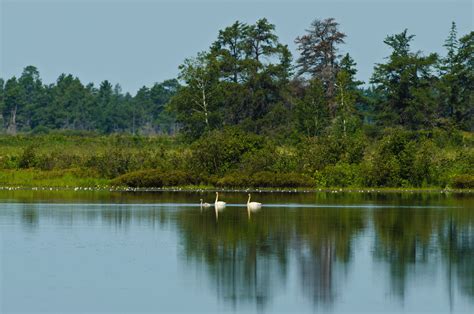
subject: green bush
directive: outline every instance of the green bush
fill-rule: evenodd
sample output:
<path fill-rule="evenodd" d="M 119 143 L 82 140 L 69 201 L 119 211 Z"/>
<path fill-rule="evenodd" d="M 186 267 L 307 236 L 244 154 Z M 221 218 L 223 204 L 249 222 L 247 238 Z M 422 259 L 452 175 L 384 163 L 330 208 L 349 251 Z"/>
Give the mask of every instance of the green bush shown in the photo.
<path fill-rule="evenodd" d="M 309 187 L 313 187 L 315 186 L 313 178 L 297 173 L 277 173 L 266 171 L 262 171 L 250 175 L 242 173 L 234 173 L 226 175 L 217 182 L 217 186 L 231 188 L 246 188 L 250 187 L 257 188 L 288 188 Z"/>
<path fill-rule="evenodd" d="M 316 182 L 318 186 L 327 187 L 360 187 L 365 185 L 365 183 L 360 170 L 361 167 L 357 164 L 339 163 L 335 165 L 328 166 L 322 171 L 320 171 L 315 174 Z"/>
<path fill-rule="evenodd" d="M 237 188 L 244 187 L 248 187 L 252 186 L 251 184 L 252 180 L 250 176 L 246 174 L 242 173 L 231 173 L 233 174 L 228 174 L 221 178 L 217 180 L 216 185 L 220 187 Z"/>
<path fill-rule="evenodd" d="M 19 160 L 19 156 L 17 155 L 12 155 L 8 154 L 4 156 L 0 156 L 0 169 L 14 169 L 18 168 Z"/>
<path fill-rule="evenodd" d="M 83 158 L 77 154 L 68 152 L 55 151 L 48 154 L 42 154 L 37 156 L 36 161 L 36 165 L 38 169 L 45 170 L 62 169 L 66 169 L 83 166 Z"/>
<path fill-rule="evenodd" d="M 308 139 L 302 142 L 298 147 L 298 159 L 301 166 L 305 173 L 313 174 L 315 171 L 319 171 L 330 165 L 334 165 L 339 162 L 354 163 L 358 163 L 362 161 L 364 156 L 367 145 L 367 139 L 361 132 L 348 137 L 340 137 L 328 136 Z"/>
<path fill-rule="evenodd" d="M 261 149 L 264 145 L 264 139 L 260 136 L 253 134 L 247 133 L 237 128 L 227 128 L 222 131 L 214 131 L 194 142 L 191 148 L 192 154 L 189 162 L 189 168 L 192 172 L 201 173 L 222 175 L 231 170 L 237 168 L 244 154 Z"/>
<path fill-rule="evenodd" d="M 100 155 L 93 155 L 86 163 L 87 166 L 95 169 L 103 176 L 107 178 L 113 178 L 131 171 L 138 170 L 139 168 L 139 164 L 134 155 L 133 152 L 120 148 L 113 148 Z"/>
<path fill-rule="evenodd" d="M 465 189 L 470 189 L 474 188 L 474 176 L 472 175 L 459 175 L 452 178 L 451 186 L 454 188 Z"/>
<path fill-rule="evenodd" d="M 135 187 L 141 187 L 145 188 L 150 187 L 167 187 L 194 184 L 195 182 L 190 175 L 182 171 L 172 171 L 150 170 L 142 170 L 129 173 L 123 175 L 118 177 L 112 181 L 112 185 Z"/>
<path fill-rule="evenodd" d="M 36 135 L 44 135 L 49 134 L 51 130 L 48 127 L 40 125 L 40 126 L 35 127 L 31 132 L 31 134 Z"/>
<path fill-rule="evenodd" d="M 36 149 L 34 145 L 29 145 L 29 146 L 25 148 L 20 156 L 18 163 L 19 168 L 24 169 L 30 168 L 35 166 L 36 160 Z"/>

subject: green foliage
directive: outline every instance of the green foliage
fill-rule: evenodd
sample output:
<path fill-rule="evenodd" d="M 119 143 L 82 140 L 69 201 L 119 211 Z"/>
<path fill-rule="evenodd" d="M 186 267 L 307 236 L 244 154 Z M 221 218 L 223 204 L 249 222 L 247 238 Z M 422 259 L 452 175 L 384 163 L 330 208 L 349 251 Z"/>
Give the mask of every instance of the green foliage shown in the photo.
<path fill-rule="evenodd" d="M 156 187 L 154 188 L 165 187 L 180 186 L 193 184 L 195 182 L 190 175 L 183 171 L 176 170 L 176 171 L 171 170 L 167 171 L 155 170 L 140 170 L 142 171 L 131 172 L 118 177 L 111 182 L 112 185 L 147 188 Z"/>
<path fill-rule="evenodd" d="M 454 188 L 465 189 L 473 189 L 474 187 L 474 175 L 459 175 L 452 178 L 451 186 Z"/>
<path fill-rule="evenodd" d="M 306 187 L 315 188 L 315 182 L 311 177 L 296 173 L 278 173 L 267 171 L 261 171 L 252 174 L 238 173 L 232 173 L 224 176 L 224 177 L 217 181 L 217 186 L 228 188 L 245 188 L 249 187 L 260 188 L 301 188 Z"/>
<path fill-rule="evenodd" d="M 36 162 L 36 147 L 33 145 L 29 145 L 31 146 L 26 147 L 23 151 L 19 158 L 18 163 L 18 167 L 22 169 L 30 168 L 35 166 Z"/>
<path fill-rule="evenodd" d="M 344 43 L 345 36 L 335 19 L 314 20 L 306 34 L 295 39 L 299 54 L 296 63 L 297 76 L 293 76 L 292 57 L 287 46 L 280 42 L 274 25 L 264 18 L 252 24 L 237 22 L 221 30 L 209 49 L 183 62 L 178 79 L 169 80 L 139 89 L 135 95 L 122 92 L 120 86 L 105 80 L 97 86 L 84 84 L 71 74 L 61 74 L 54 84 L 44 85 L 35 66 L 26 66 L 20 76 L 0 81 L 0 132 L 11 136 L 0 136 L 0 173 L 16 169 L 22 174 L 35 172 L 58 174 L 58 178 L 45 178 L 58 183 L 83 179 L 71 169 L 90 172 L 81 182 L 112 179 L 136 171 L 147 171 L 130 176 L 131 184 L 155 184 L 159 186 L 190 184 L 203 184 L 240 187 L 303 186 L 349 187 L 364 186 L 391 187 L 441 187 L 470 185 L 464 176 L 473 176 L 474 81 L 473 32 L 458 38 L 454 22 L 445 44 L 446 56 L 412 51 L 411 46 L 414 36 L 407 31 L 386 37 L 385 42 L 392 50 L 386 61 L 375 66 L 370 87 L 363 88 L 357 78 L 356 62 L 348 55 L 338 56 L 339 45 Z M 143 183 L 138 177 L 144 174 Z"/>
<path fill-rule="evenodd" d="M 179 78 L 184 82 L 185 86 L 179 90 L 170 105 L 176 113 L 177 118 L 188 138 L 195 139 L 210 130 L 218 129 L 223 125 L 235 125 L 247 120 L 259 120 L 267 116 L 277 104 L 282 102 L 282 94 L 290 76 L 291 56 L 288 47 L 279 43 L 278 38 L 275 33 L 275 26 L 265 19 L 261 19 L 250 25 L 237 21 L 232 25 L 220 31 L 217 39 L 208 51 L 199 53 L 196 58 L 186 59 L 180 67 L 181 72 Z"/>
<path fill-rule="evenodd" d="M 299 131 L 309 137 L 314 136 L 322 135 L 329 122 L 328 104 L 325 98 L 323 86 L 322 82 L 318 80 L 311 80 L 308 87 L 305 90 L 305 95 L 301 100 L 297 99 L 295 108 L 298 124 L 298 131 Z"/>
<path fill-rule="evenodd" d="M 306 139 L 302 143 L 298 145 L 298 150 L 300 163 L 305 173 L 312 174 L 316 171 L 324 169 L 327 165 L 334 165 L 340 161 L 351 163 L 359 163 L 363 158 L 367 144 L 367 140 L 361 132 L 350 137 L 338 137 L 329 135 L 324 137 Z"/>
<path fill-rule="evenodd" d="M 330 165 L 326 167 L 321 171 L 317 171 L 314 175 L 316 179 L 316 185 L 319 187 L 362 187 L 367 185 L 364 181 L 364 176 L 360 165 L 356 164 L 350 164 L 342 162 L 335 165 Z"/>
<path fill-rule="evenodd" d="M 188 147 L 173 139 L 132 136 L 100 136 L 77 133 L 65 135 L 55 133 L 33 136 L 0 136 L 0 173 L 6 173 L 5 178 L 12 177 L 9 185 L 24 179 L 23 185 L 54 183 L 64 186 L 76 180 L 82 184 L 86 182 L 105 182 L 125 174 L 142 171 L 130 176 L 130 183 L 122 182 L 131 186 L 148 186 L 201 185 L 244 188 L 249 187 L 431 187 L 461 186 L 452 184 L 458 176 L 473 175 L 474 154 L 472 134 L 438 130 L 422 132 L 397 129 L 386 130 L 380 139 L 370 139 L 360 131 L 351 135 L 338 137 L 330 134 L 322 137 L 305 139 L 297 145 L 279 145 L 260 136 L 234 128 L 227 128 L 222 131 L 213 131 Z M 17 169 L 19 176 L 12 176 L 12 169 Z M 142 174 L 150 183 L 139 181 Z M 41 173 L 42 178 L 30 173 Z"/>
<path fill-rule="evenodd" d="M 377 64 L 372 77 L 371 82 L 375 84 L 377 92 L 381 95 L 382 101 L 377 104 L 376 110 L 380 123 L 387 125 L 401 125 L 410 129 L 417 129 L 430 128 L 434 126 L 435 116 L 436 111 L 435 84 L 436 78 L 433 73 L 434 67 L 438 60 L 436 54 L 431 54 L 427 56 L 423 56 L 418 52 L 415 53 L 410 51 L 410 43 L 415 35 L 408 35 L 406 28 L 402 33 L 386 37 L 384 42 L 393 50 L 386 64 Z"/>
<path fill-rule="evenodd" d="M 222 131 L 214 131 L 194 142 L 191 148 L 192 154 L 189 167 L 192 171 L 197 173 L 214 174 L 222 175 L 226 172 L 236 168 L 240 162 L 244 154 L 249 154 L 263 147 L 264 143 L 264 139 L 257 135 L 244 132 L 236 128 L 227 128 Z"/>

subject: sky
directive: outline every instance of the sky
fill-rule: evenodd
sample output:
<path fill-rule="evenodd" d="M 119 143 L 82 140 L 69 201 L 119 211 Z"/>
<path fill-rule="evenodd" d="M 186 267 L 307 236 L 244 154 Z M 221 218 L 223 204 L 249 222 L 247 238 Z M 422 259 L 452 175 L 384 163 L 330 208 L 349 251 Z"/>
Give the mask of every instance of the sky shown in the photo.
<path fill-rule="evenodd" d="M 253 24 L 257 19 L 265 17 L 276 26 L 276 32 L 281 42 L 287 44 L 296 57 L 294 40 L 297 36 L 302 35 L 314 18 L 334 17 L 340 24 L 340 29 L 347 34 L 346 44 L 340 47 L 342 53 L 349 52 L 358 64 L 358 79 L 368 82 L 375 63 L 383 62 L 389 51 L 383 41 L 387 35 L 399 33 L 407 28 L 410 33 L 416 35 L 413 45 L 414 50 L 444 54 L 443 43 L 448 34 L 452 20 L 457 23 L 459 35 L 463 35 L 473 30 L 473 2 L 469 0 L 305 0 L 207 0 L 93 0 L 0 0 L 1 32 L 0 53 L 0 77 L 7 78 L 20 75 L 24 66 L 31 65 L 37 66 L 45 84 L 53 83 L 61 73 L 70 73 L 80 78 L 82 82 L 98 84 L 105 79 L 122 86 L 122 90 L 134 94 L 139 88 L 177 76 L 179 66 L 185 58 L 194 56 L 200 51 L 206 50 L 216 38 L 219 31 L 237 20 Z"/>

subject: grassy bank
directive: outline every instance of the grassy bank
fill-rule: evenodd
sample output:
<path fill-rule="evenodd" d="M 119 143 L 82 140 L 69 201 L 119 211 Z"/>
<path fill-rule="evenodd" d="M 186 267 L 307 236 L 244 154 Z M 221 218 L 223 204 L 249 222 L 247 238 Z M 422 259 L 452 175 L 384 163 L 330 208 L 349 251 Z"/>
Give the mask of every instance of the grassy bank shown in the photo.
<path fill-rule="evenodd" d="M 291 141 L 277 143 L 260 136 L 237 129 L 227 129 L 220 132 L 213 132 L 192 143 L 187 143 L 179 138 L 167 136 L 146 137 L 115 135 L 106 136 L 83 133 L 56 133 L 45 135 L 0 136 L 0 187 L 105 187 L 157 188 L 178 187 L 221 189 L 301 189 L 306 190 L 329 189 L 359 190 L 371 189 L 417 190 L 474 189 L 474 140 L 471 133 L 449 133 L 439 130 L 428 132 L 412 132 L 400 130 L 387 130 L 382 134 L 371 136 L 363 132 L 344 137 L 299 138 Z"/>

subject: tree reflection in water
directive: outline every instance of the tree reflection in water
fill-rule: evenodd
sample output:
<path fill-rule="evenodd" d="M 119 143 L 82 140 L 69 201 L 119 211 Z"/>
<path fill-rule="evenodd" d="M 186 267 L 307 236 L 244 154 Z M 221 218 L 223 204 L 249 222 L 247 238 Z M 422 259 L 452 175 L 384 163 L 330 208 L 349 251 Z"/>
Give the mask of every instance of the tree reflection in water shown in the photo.
<path fill-rule="evenodd" d="M 355 234 L 364 228 L 363 211 L 348 209 L 319 209 L 309 208 L 287 209 L 264 209 L 252 215 L 251 221 L 246 215 L 246 211 L 242 209 L 228 208 L 224 214 L 220 215 L 217 223 L 213 218 L 210 210 L 199 216 L 190 210 L 178 212 L 176 221 L 183 240 L 184 252 L 190 262 L 199 263 L 204 262 L 217 290 L 218 296 L 228 300 L 236 306 L 240 302 L 254 302 L 261 309 L 272 297 L 273 289 L 279 286 L 284 286 L 287 275 L 290 251 L 294 251 L 298 262 L 301 285 L 305 295 L 316 304 L 330 305 L 334 300 L 335 293 L 333 268 L 336 262 L 346 268 L 351 256 L 351 243 Z"/>
<path fill-rule="evenodd" d="M 330 306 L 334 301 L 337 294 L 335 285 L 337 280 L 343 280 L 343 278 L 335 278 L 336 274 L 346 274 L 351 257 L 352 243 L 355 235 L 365 229 L 363 211 L 346 208 L 327 208 L 323 209 L 302 209 L 295 212 L 297 216 L 295 221 L 294 232 L 296 240 L 296 251 L 303 293 L 309 297 L 315 305 Z M 343 271 L 334 271 L 334 267 L 341 267 Z"/>
<path fill-rule="evenodd" d="M 470 210 L 465 208 L 447 208 L 443 209 L 425 208 L 410 209 L 404 208 L 374 210 L 373 217 L 375 228 L 375 241 L 374 255 L 376 259 L 388 262 L 393 292 L 403 299 L 407 285 L 407 280 L 416 280 L 424 270 L 434 272 L 440 254 L 445 264 L 448 285 L 449 297 L 452 298 L 452 292 L 454 281 L 453 276 L 454 272 L 461 291 L 474 298 L 474 217 Z"/>
<path fill-rule="evenodd" d="M 271 297 L 273 288 L 277 283 L 285 280 L 287 264 L 288 232 L 287 225 L 280 215 L 265 214 L 261 216 L 255 214 L 250 221 L 246 209 L 228 208 L 219 218 L 218 223 L 214 218 L 213 208 L 198 216 L 191 210 L 178 212 L 176 220 L 183 244 L 185 254 L 190 262 L 205 263 L 210 277 L 219 297 L 229 301 L 235 306 L 242 302 L 251 302 L 256 304 L 258 308 L 264 308 Z"/>
<path fill-rule="evenodd" d="M 331 307 L 337 298 L 343 295 L 342 284 L 347 280 L 353 255 L 360 253 L 353 251 L 354 242 L 359 238 L 369 245 L 373 239 L 372 256 L 373 260 L 386 267 L 391 289 L 403 301 L 409 282 L 426 276 L 437 279 L 439 266 L 445 275 L 448 295 L 452 297 L 456 288 L 474 302 L 474 215 L 472 211 L 472 198 L 457 200 L 453 198 L 440 199 L 439 195 L 432 200 L 427 196 L 411 198 L 407 196 L 367 196 L 366 200 L 355 194 L 346 199 L 333 199 L 326 195 L 325 201 L 342 207 L 264 207 L 249 217 L 246 207 L 229 207 L 215 219 L 214 207 L 200 212 L 199 206 L 158 205 L 152 206 L 129 205 L 105 206 L 97 205 L 81 208 L 79 204 L 74 208 L 67 206 L 50 208 L 36 204 L 19 204 L 13 212 L 30 231 L 40 227 L 44 219 L 48 219 L 50 223 L 73 226 L 76 221 L 97 222 L 123 229 L 135 226 L 174 230 L 178 233 L 179 246 L 189 266 L 200 268 L 204 265 L 205 272 L 216 292 L 217 297 L 237 307 L 243 303 L 254 304 L 260 309 L 265 309 L 277 296 L 290 292 L 284 288 L 295 286 L 288 279 L 296 278 L 301 294 L 310 302 L 318 306 Z M 389 206 L 381 208 L 359 208 L 345 207 L 339 204 L 361 204 L 366 202 Z M 313 197 L 309 193 L 306 200 L 302 195 L 293 196 L 300 203 L 315 203 Z M 272 202 L 288 202 L 285 195 L 271 194 Z M 185 203 L 200 197 L 180 194 L 180 202 Z M 446 207 L 409 207 L 413 205 L 441 204 Z M 0 212 L 0 218 L 9 216 L 8 211 Z M 266 199 L 265 204 L 271 203 Z"/>

